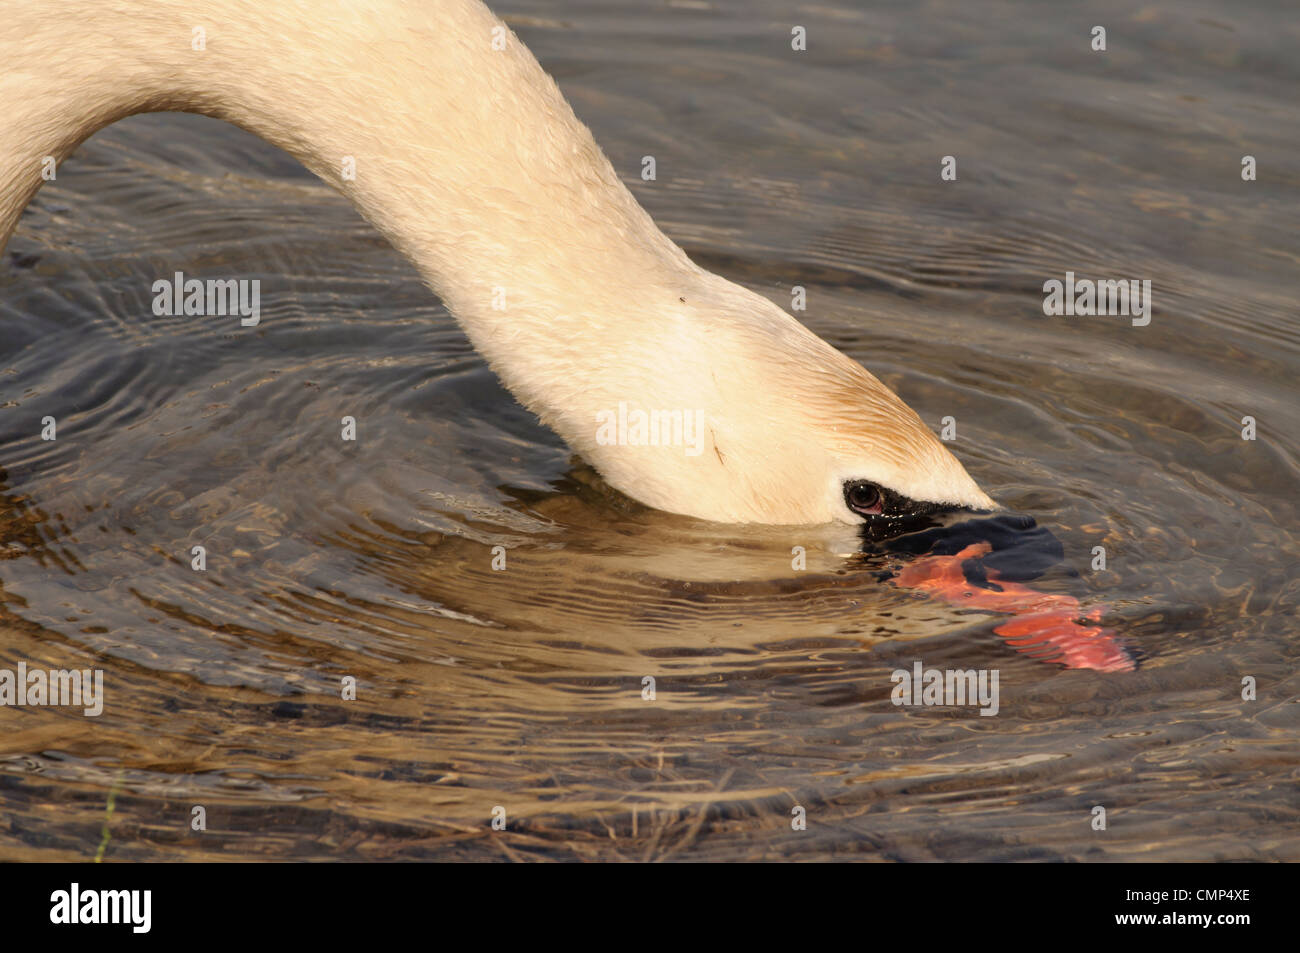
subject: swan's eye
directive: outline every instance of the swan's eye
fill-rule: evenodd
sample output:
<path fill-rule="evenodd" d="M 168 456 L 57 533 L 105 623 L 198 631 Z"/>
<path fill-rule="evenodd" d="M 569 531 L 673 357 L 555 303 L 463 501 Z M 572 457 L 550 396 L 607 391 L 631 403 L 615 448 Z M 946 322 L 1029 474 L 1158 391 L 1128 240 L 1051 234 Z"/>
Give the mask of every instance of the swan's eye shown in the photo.
<path fill-rule="evenodd" d="M 864 516 L 881 514 L 883 510 L 883 498 L 880 488 L 874 484 L 863 481 L 853 481 L 845 484 L 844 491 L 846 503 L 851 510 Z"/>

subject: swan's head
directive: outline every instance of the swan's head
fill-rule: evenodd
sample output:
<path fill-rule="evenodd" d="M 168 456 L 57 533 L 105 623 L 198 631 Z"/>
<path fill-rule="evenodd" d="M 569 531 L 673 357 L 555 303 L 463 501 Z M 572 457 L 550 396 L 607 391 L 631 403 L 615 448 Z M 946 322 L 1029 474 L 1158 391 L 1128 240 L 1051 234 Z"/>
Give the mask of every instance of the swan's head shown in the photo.
<path fill-rule="evenodd" d="M 998 509 L 934 432 L 893 392 L 863 368 L 778 310 L 766 332 L 750 342 L 748 358 L 755 376 L 766 381 L 766 386 L 750 386 L 746 420 L 725 422 L 719 428 L 720 444 L 728 438 L 748 441 L 743 455 L 749 459 L 746 476 L 732 485 L 748 484 L 750 501 L 771 522 L 842 522 L 862 524 L 869 535 L 885 536 L 911 528 L 936 515 L 950 511 L 986 511 Z M 775 453 L 758 449 L 763 440 L 780 449 Z"/>
<path fill-rule="evenodd" d="M 625 394 L 629 414 L 661 408 L 699 409 L 701 423 L 693 446 L 680 447 L 615 445 L 555 424 L 616 488 L 657 508 L 721 522 L 785 524 L 863 524 L 871 535 L 888 535 L 940 511 L 998 509 L 943 443 L 908 406 L 864 368 L 829 345 L 769 301 L 710 274 L 704 287 L 673 306 L 673 319 L 641 323 L 642 335 L 608 372 L 621 382 L 593 400 L 612 408 Z"/>

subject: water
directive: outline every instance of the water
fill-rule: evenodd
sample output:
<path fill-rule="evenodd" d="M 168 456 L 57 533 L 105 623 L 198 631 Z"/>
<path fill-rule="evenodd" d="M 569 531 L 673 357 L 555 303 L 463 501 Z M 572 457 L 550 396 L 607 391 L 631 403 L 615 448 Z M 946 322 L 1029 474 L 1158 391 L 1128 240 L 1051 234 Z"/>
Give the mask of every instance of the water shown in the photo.
<path fill-rule="evenodd" d="M 642 203 L 695 260 L 788 306 L 793 284 L 807 288 L 805 322 L 888 382 L 931 424 L 957 419 L 955 451 L 994 498 L 1052 528 L 1081 577 L 1048 576 L 1035 585 L 1098 605 L 1144 663 L 1129 675 L 1065 670 L 1012 652 L 992 630 L 1004 617 L 961 611 L 881 583 L 850 531 L 720 527 L 650 511 L 616 494 L 513 402 L 409 267 L 339 198 L 272 147 L 212 120 L 176 115 L 134 117 L 90 139 L 36 198 L 0 266 L 0 667 L 102 667 L 108 700 L 98 719 L 61 707 L 0 711 L 0 858 L 89 859 L 100 849 L 107 803 L 115 802 L 104 859 L 807 858 L 942 859 L 1297 859 L 1297 673 L 1300 239 L 1295 231 L 1300 27 L 1282 3 L 1096 4 L 1064 14 L 1049 2 L 786 6 L 770 2 L 565 3 L 516 0 L 500 8 L 559 83 Z M 262 280 L 262 321 L 151 316 L 151 284 L 174 273 Z M 1152 280 L 1153 321 L 1043 316 L 1042 282 L 1065 274 Z M 924 666 L 999 670 L 1001 710 L 894 707 L 890 672 Z M 791 23 L 808 27 L 808 52 L 789 50 Z M 1108 52 L 1088 49 L 1093 24 L 1108 26 Z M 343 415 L 358 419 L 356 444 L 338 439 Z M 958 181 L 940 181 L 941 156 L 957 157 Z M 640 181 L 641 156 L 656 156 L 658 181 Z M 58 418 L 57 442 L 38 438 L 44 415 Z M 1241 181 L 1244 154 L 1257 156 L 1259 180 Z M 190 570 L 192 546 L 207 548 L 207 572 Z M 207 832 L 189 830 L 194 805 L 206 808 Z M 339 700 L 345 675 L 358 680 L 357 700 Z M 806 548 L 807 571 L 791 570 L 791 547 Z M 1240 438 L 1244 415 L 1258 420 L 1258 440 Z M 1107 808 L 1108 830 L 1092 830 L 1094 806 Z M 807 810 L 807 831 L 791 830 L 793 807 Z M 504 833 L 488 826 L 497 805 L 510 820 Z M 1105 546 L 1107 569 L 1092 571 L 1093 546 Z"/>

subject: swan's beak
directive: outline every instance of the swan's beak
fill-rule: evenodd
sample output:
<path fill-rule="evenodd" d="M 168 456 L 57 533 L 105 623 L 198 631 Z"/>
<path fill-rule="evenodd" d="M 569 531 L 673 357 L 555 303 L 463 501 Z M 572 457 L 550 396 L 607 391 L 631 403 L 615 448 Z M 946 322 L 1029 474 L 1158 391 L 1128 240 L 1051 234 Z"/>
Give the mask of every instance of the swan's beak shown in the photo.
<path fill-rule="evenodd" d="M 964 574 L 969 582 L 978 586 L 988 586 L 988 573 L 993 572 L 1001 580 L 1023 582 L 1036 578 L 1064 561 L 1064 549 L 1061 543 L 1047 528 L 1039 526 L 1031 516 L 1003 513 L 970 519 L 968 510 L 948 515 L 949 523 L 893 537 L 872 549 L 895 554 L 947 556 L 955 555 L 973 545 L 986 544 L 989 551 L 963 563 Z"/>
<path fill-rule="evenodd" d="M 1109 607 L 1095 603 L 1086 608 L 1077 597 L 1030 588 L 1023 584 L 1061 566 L 1072 576 L 1078 574 L 1064 565 L 1063 544 L 1049 531 L 1024 515 L 998 514 L 985 518 L 969 519 L 900 536 L 874 547 L 875 552 L 910 557 L 879 577 L 903 589 L 925 593 L 956 607 L 1011 616 L 992 629 L 1011 647 L 1040 661 L 1062 664 L 1068 668 L 1113 672 L 1134 671 L 1140 658 L 1114 630 L 1100 625 Z"/>
<path fill-rule="evenodd" d="M 883 551 L 871 543 L 888 542 L 902 537 L 909 538 L 929 530 L 938 532 L 957 525 L 962 525 L 962 521 L 983 522 L 979 517 L 992 516 L 997 506 L 990 501 L 990 510 L 974 509 L 963 506 L 914 501 L 903 498 L 889 500 L 888 515 L 869 518 L 862 524 L 860 532 L 864 543 L 864 551 Z"/>

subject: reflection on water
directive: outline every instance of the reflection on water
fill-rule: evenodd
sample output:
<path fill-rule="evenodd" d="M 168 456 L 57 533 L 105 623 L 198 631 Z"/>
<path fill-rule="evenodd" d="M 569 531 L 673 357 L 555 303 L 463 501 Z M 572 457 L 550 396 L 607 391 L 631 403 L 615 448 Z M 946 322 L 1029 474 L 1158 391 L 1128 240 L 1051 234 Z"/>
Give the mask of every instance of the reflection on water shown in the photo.
<path fill-rule="evenodd" d="M 775 3 L 610 4 L 518 1 L 502 6 L 655 217 L 696 260 L 787 305 L 792 284 L 809 289 L 804 321 L 891 384 L 930 423 L 956 418 L 959 455 L 994 498 L 1052 528 L 1079 577 L 1051 573 L 1033 584 L 1098 606 L 1145 661 L 1131 674 L 1066 671 L 1010 651 L 993 629 L 1004 617 L 960 609 L 880 582 L 898 555 L 863 556 L 851 531 L 720 527 L 646 510 L 609 490 L 505 393 L 413 271 L 340 200 L 283 155 L 226 125 L 182 115 L 136 117 L 92 138 L 37 197 L 0 268 L 0 667 L 103 668 L 108 699 L 99 719 L 61 708 L 0 708 L 0 858 L 87 859 L 94 854 L 110 790 L 118 791 L 107 858 L 607 858 L 872 857 L 890 859 L 1294 859 L 1297 716 L 1297 295 L 1295 27 L 1278 4 L 1098 5 L 1066 24 L 1049 4 L 936 4 L 865 11 L 828 4 L 799 10 L 810 50 L 791 53 L 787 9 Z M 1151 279 L 1156 303 L 1152 324 L 1042 315 L 1042 282 L 1065 274 Z M 174 272 L 262 280 L 262 321 L 151 316 L 151 283 Z M 925 667 L 1000 671 L 1000 712 L 891 705 L 892 671 Z M 1104 59 L 1086 48 L 1091 22 L 1112 24 Z M 1243 154 L 1259 156 L 1259 181 L 1240 181 Z M 939 181 L 942 155 L 958 157 L 958 181 Z M 355 445 L 337 439 L 343 415 L 359 421 Z M 192 806 L 207 807 L 208 832 L 190 832 Z M 637 177 L 645 154 L 657 156 L 657 182 Z M 1241 440 L 1242 416 L 1258 419 L 1259 440 Z M 1091 830 L 1093 806 L 1107 807 L 1109 830 Z M 58 440 L 39 439 L 44 416 L 58 418 Z M 792 807 L 807 809 L 807 831 L 791 830 Z M 193 546 L 206 547 L 207 571 L 191 570 Z M 339 700 L 345 676 L 357 681 L 356 701 Z M 1258 700 L 1241 699 L 1243 677 L 1257 680 Z M 498 804 L 510 829 L 489 829 Z"/>

